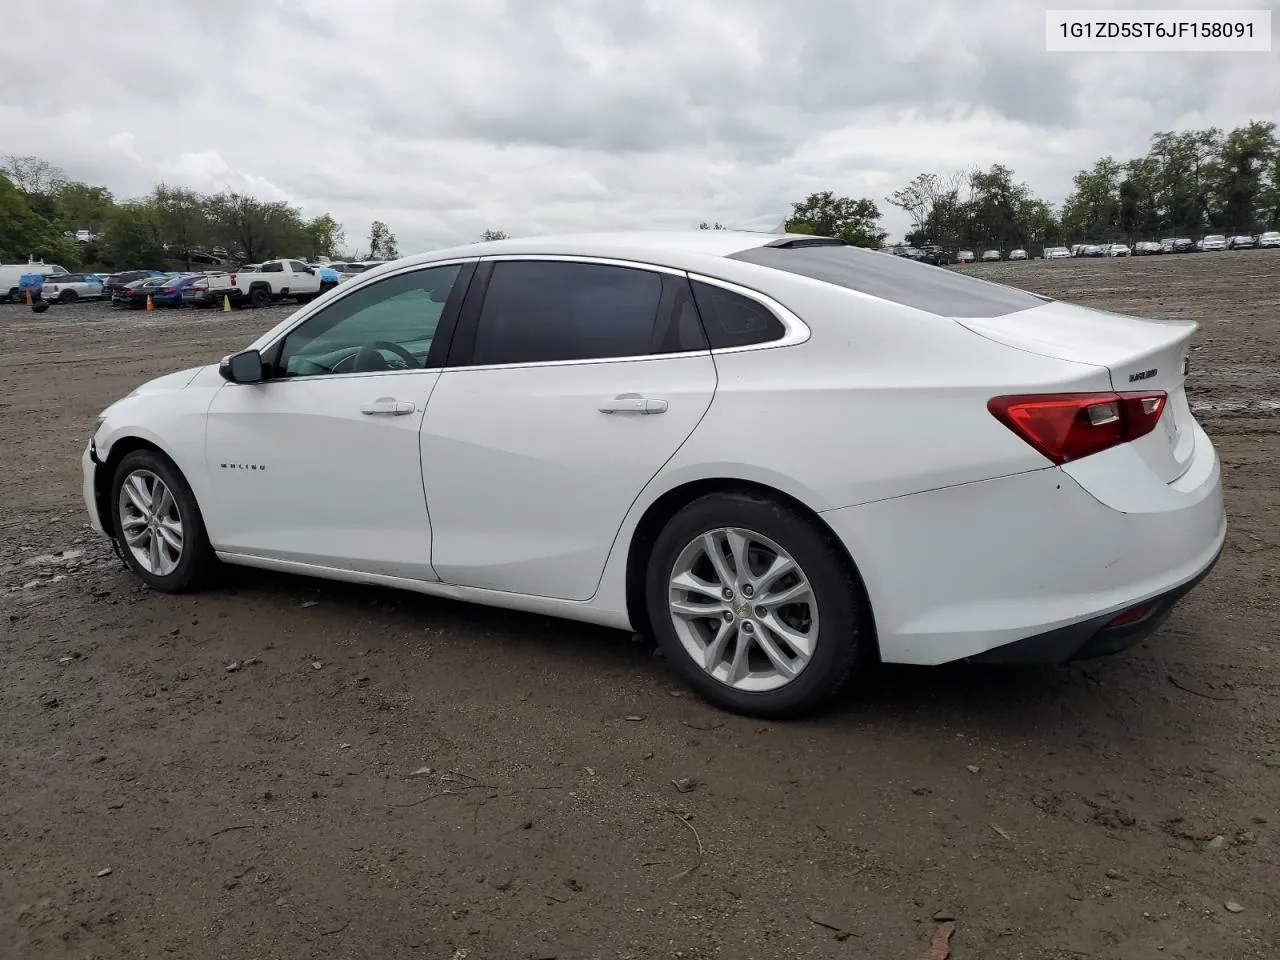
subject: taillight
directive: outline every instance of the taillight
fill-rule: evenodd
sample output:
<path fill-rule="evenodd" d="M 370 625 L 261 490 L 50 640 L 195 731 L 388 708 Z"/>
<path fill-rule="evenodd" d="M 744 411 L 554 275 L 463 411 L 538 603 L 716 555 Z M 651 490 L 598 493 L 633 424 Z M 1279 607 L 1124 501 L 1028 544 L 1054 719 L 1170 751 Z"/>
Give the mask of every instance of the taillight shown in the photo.
<path fill-rule="evenodd" d="M 171 287 L 162 287 L 159 291 L 167 294 L 171 294 L 175 292 L 175 288 Z"/>
<path fill-rule="evenodd" d="M 1011 430 L 1056 464 L 1077 460 L 1123 443 L 1130 442 L 1151 432 L 1158 422 L 1168 398 L 1164 391 L 1147 392 L 1044 394 L 995 397 L 988 402 L 988 410 Z"/>

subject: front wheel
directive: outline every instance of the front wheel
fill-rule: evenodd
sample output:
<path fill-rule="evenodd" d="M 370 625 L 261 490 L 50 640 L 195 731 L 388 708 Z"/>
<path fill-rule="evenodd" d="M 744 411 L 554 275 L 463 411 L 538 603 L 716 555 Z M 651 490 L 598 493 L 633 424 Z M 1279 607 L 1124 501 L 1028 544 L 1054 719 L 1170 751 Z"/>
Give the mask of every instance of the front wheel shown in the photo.
<path fill-rule="evenodd" d="M 113 528 L 126 562 L 143 581 L 155 589 L 167 592 L 184 592 L 199 586 L 211 569 L 214 557 L 194 495 L 181 473 L 169 459 L 155 451 L 143 449 L 127 454 L 116 468 L 112 484 Z"/>
<path fill-rule="evenodd" d="M 863 591 L 830 533 L 788 507 L 757 495 L 709 494 L 676 513 L 656 539 L 647 570 L 646 601 L 654 633 L 670 664 L 705 698 L 726 711 L 764 718 L 784 718 L 813 712 L 829 704 L 848 682 L 857 664 L 871 649 Z"/>

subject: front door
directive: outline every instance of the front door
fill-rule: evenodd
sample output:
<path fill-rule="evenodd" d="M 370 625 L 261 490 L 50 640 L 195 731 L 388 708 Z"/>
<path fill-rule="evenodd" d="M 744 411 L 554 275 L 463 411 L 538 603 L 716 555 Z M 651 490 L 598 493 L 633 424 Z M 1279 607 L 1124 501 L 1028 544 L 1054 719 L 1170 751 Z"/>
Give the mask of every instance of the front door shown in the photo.
<path fill-rule="evenodd" d="M 544 597 L 586 601 L 595 593 L 616 534 L 638 494 L 690 435 L 709 406 L 716 388 L 716 370 L 684 275 L 583 261 L 502 259 L 482 265 L 462 313 L 449 362 L 432 394 L 422 431 L 423 469 L 433 528 L 432 565 L 444 582 Z"/>
<path fill-rule="evenodd" d="M 270 378 L 257 384 L 227 384 L 216 395 L 207 417 L 206 456 L 213 496 L 206 520 L 214 547 L 221 551 L 353 571 L 426 580 L 437 579 L 430 566 L 431 528 L 424 496 L 418 438 L 423 415 L 439 374 L 431 344 L 443 313 L 457 304 L 449 295 L 462 267 L 456 264 L 402 272 L 353 290 L 307 318 L 263 354 Z"/>

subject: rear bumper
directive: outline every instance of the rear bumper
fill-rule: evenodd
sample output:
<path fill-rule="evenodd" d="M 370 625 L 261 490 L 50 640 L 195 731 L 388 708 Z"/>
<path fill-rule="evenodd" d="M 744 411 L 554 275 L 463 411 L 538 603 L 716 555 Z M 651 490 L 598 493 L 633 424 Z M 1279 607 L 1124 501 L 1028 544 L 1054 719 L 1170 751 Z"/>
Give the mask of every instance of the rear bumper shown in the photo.
<path fill-rule="evenodd" d="M 883 661 L 925 665 L 980 658 L 1060 662 L 1124 648 L 1156 630 L 1171 607 L 1213 567 L 1225 539 L 1226 526 L 1218 458 L 1206 436 L 1197 447 L 1194 467 L 1184 479 L 1170 486 L 1135 470 L 1130 476 L 1142 509 L 1108 507 L 1065 470 L 1052 468 L 829 511 L 822 515 L 859 565 L 871 604 Z M 1129 629 L 1104 630 L 1117 615 L 1149 602 L 1153 608 Z"/>
<path fill-rule="evenodd" d="M 1112 625 L 1117 615 L 1109 613 L 1004 645 L 970 658 L 970 662 L 997 664 L 1062 664 L 1119 653 L 1147 640 L 1163 626 L 1177 602 L 1209 575 L 1221 554 L 1220 549 L 1206 568 L 1190 580 L 1140 605 L 1142 616 L 1136 621 Z"/>

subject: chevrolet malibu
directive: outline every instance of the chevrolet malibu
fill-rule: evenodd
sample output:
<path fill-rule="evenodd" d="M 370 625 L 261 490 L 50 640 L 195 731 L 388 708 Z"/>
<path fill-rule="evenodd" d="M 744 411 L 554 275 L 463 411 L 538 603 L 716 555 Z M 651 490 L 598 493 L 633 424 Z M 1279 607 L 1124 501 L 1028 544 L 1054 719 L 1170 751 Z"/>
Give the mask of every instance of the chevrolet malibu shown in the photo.
<path fill-rule="evenodd" d="M 1218 457 L 1190 412 L 1183 385 L 1194 322 L 1135 318 L 1093 310 L 824 238 L 722 231 L 500 240 L 377 265 L 316 299 L 229 358 L 148 382 L 104 411 L 83 457 L 84 496 L 92 522 L 148 586 L 173 593 L 198 587 L 220 562 L 397 588 L 651 633 L 684 679 L 715 705 L 752 716 L 785 717 L 818 709 L 876 660 L 921 665 L 962 660 L 1064 662 L 1120 650 L 1154 633 L 1174 605 L 1214 564 L 1226 534 Z"/>

